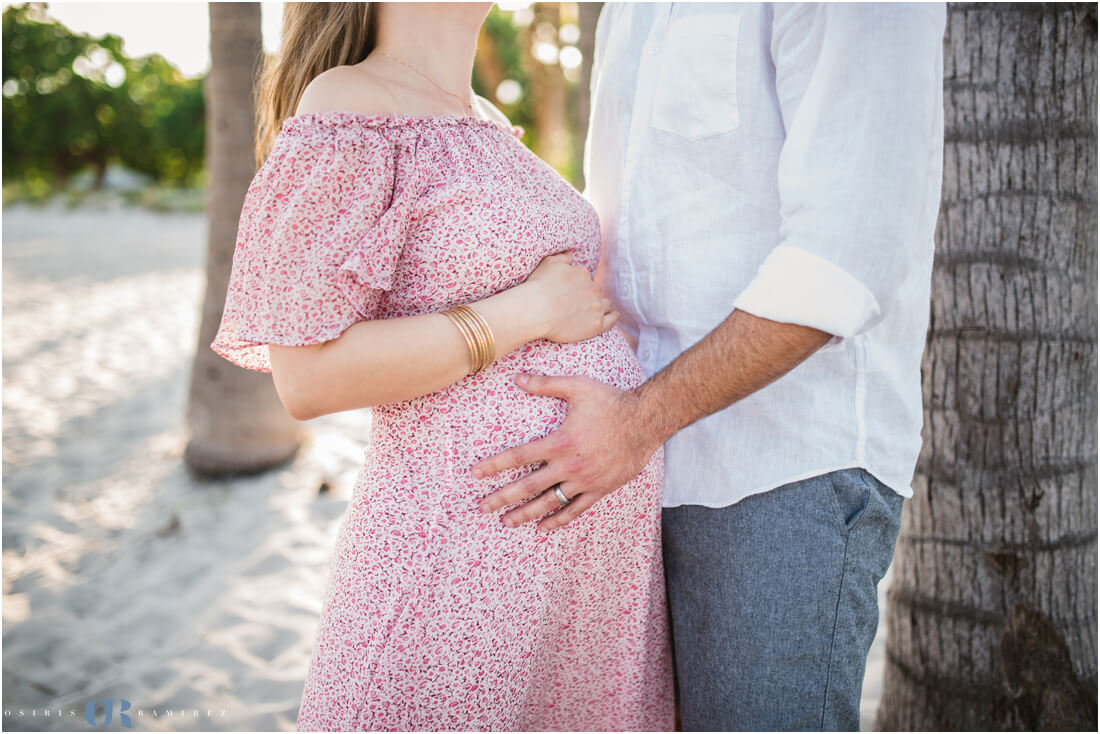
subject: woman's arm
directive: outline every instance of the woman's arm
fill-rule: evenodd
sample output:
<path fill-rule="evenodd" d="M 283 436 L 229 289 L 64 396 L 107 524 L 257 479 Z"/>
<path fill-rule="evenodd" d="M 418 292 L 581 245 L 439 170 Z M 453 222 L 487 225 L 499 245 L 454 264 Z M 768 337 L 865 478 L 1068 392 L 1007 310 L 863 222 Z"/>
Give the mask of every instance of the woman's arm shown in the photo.
<path fill-rule="evenodd" d="M 275 387 L 284 406 L 296 419 L 305 420 L 327 414 L 408 399 L 439 390 L 465 377 L 471 366 L 465 339 L 448 317 L 438 312 L 398 318 L 361 321 L 350 326 L 339 338 L 322 344 L 303 346 L 268 345 Z M 618 316 L 583 266 L 571 265 L 571 252 L 547 257 L 524 283 L 468 305 L 485 318 L 494 334 L 495 358 L 508 353 L 527 342 L 543 337 L 558 342 L 572 342 L 590 338 L 613 326 Z"/>

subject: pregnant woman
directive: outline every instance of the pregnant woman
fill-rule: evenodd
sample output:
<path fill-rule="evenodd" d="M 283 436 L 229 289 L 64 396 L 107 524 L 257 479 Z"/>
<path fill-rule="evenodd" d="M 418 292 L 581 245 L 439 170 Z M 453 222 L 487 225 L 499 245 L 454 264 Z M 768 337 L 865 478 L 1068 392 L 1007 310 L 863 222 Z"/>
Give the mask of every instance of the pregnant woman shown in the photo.
<path fill-rule="evenodd" d="M 592 277 L 601 251 L 597 216 L 575 189 L 523 145 L 505 117 L 469 88 L 477 35 L 489 4 L 287 3 L 281 53 L 265 70 L 257 155 L 263 160 L 244 201 L 223 320 L 211 348 L 242 367 L 271 372 L 282 402 L 298 419 L 371 406 L 372 440 L 341 525 L 297 721 L 298 730 L 669 730 L 673 727 L 672 677 L 659 537 L 663 454 L 659 450 L 636 478 L 566 526 L 546 533 L 530 523 L 514 528 L 479 508 L 479 500 L 536 467 L 481 480 L 470 473 L 479 460 L 551 433 L 565 419 L 565 402 L 524 392 L 514 383 L 517 373 L 584 375 L 627 390 L 645 377 Z M 536 499 L 550 510 L 564 506 L 570 498 L 556 485 Z"/>

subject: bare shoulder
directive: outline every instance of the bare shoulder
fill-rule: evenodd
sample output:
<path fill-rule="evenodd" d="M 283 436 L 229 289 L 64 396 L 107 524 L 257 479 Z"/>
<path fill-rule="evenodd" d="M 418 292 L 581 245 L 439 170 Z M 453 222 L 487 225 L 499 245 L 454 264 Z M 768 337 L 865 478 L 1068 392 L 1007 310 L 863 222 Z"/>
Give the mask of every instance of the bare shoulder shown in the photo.
<path fill-rule="evenodd" d="M 482 112 L 482 115 L 510 128 L 512 124 L 508 117 L 487 99 L 479 95 L 475 95 L 475 101 Z"/>
<path fill-rule="evenodd" d="M 301 96 L 295 114 L 344 111 L 370 115 L 399 113 L 397 101 L 378 77 L 362 65 L 346 65 L 333 67 L 321 73 L 308 84 Z"/>

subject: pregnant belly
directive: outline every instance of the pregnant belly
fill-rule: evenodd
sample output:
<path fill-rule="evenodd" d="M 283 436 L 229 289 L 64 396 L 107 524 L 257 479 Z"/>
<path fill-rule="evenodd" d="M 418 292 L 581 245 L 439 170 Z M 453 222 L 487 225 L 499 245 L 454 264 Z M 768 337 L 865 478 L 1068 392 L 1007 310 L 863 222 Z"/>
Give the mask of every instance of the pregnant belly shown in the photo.
<path fill-rule="evenodd" d="M 626 391 L 643 383 L 645 374 L 621 331 L 614 328 L 589 340 L 561 345 L 544 339 L 531 342 L 503 356 L 481 372 L 470 375 L 440 391 L 411 400 L 375 407 L 371 457 L 386 463 L 414 461 L 419 465 L 441 462 L 458 478 L 470 477 L 469 468 L 478 461 L 502 451 L 546 436 L 564 421 L 568 410 L 566 400 L 527 393 L 514 382 L 518 373 L 586 377 Z M 497 474 L 489 483 L 500 486 L 535 468 L 531 466 Z"/>

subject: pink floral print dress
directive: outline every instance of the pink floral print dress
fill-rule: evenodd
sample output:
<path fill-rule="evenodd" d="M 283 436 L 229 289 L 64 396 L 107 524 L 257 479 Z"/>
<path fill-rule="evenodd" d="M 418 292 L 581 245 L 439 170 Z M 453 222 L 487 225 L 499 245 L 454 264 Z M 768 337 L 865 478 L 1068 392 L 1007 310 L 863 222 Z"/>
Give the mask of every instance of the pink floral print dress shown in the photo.
<path fill-rule="evenodd" d="M 638 476 L 557 532 L 537 533 L 533 523 L 511 530 L 478 509 L 478 500 L 535 468 L 531 465 L 478 481 L 469 471 L 473 464 L 505 449 L 543 437 L 565 420 L 566 402 L 523 392 L 513 381 L 518 372 L 586 376 L 626 390 L 638 386 L 645 376 L 620 331 L 615 329 L 573 345 L 533 340 L 484 369 L 428 396 L 373 407 L 372 437 L 339 533 L 297 721 L 298 730 L 670 730 L 673 726 L 673 690 L 660 540 L 663 452 L 658 452 Z M 567 251 L 594 273 L 601 245 L 597 215 L 577 191 L 519 141 L 513 129 L 475 117 L 370 116 L 347 112 L 304 113 L 286 120 L 269 157 L 254 177 L 244 202 L 223 318 L 211 348 L 246 369 L 270 371 L 267 344 L 304 345 L 335 339 L 355 321 L 421 314 L 476 301 L 522 282 L 546 255 Z"/>

